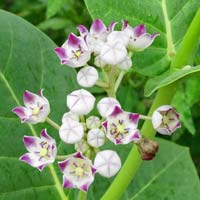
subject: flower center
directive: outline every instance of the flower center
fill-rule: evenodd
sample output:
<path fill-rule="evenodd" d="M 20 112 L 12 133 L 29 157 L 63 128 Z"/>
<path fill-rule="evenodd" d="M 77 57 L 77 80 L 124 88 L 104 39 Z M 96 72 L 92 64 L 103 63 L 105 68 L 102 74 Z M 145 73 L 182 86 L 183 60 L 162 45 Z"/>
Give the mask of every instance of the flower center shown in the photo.
<path fill-rule="evenodd" d="M 163 117 L 163 124 L 168 124 L 170 121 L 169 117 L 165 115 Z"/>
<path fill-rule="evenodd" d="M 83 168 L 79 167 L 78 166 L 75 170 L 75 175 L 77 176 L 81 176 L 85 173 L 84 172 Z"/>
<path fill-rule="evenodd" d="M 80 56 L 82 52 L 80 51 L 82 50 L 75 50 L 77 51 L 73 52 L 73 57 L 74 59 L 78 59 Z"/>
<path fill-rule="evenodd" d="M 42 148 L 40 151 L 40 156 L 43 157 L 47 155 L 48 153 L 48 152 L 47 148 Z"/>
<path fill-rule="evenodd" d="M 125 129 L 125 128 L 124 124 L 118 124 L 116 128 L 118 133 L 124 134 L 122 133 L 126 132 Z"/>
<path fill-rule="evenodd" d="M 34 115 L 38 115 L 40 110 L 40 108 L 39 107 L 35 107 L 32 111 L 33 116 Z"/>

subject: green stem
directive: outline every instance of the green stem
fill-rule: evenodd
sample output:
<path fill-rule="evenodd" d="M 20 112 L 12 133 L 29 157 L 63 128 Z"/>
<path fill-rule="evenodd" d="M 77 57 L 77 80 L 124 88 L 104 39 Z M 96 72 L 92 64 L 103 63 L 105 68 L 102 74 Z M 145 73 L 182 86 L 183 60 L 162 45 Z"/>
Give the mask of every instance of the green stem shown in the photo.
<path fill-rule="evenodd" d="M 141 158 L 136 145 L 134 145 L 127 158 L 123 166 L 117 176 L 101 199 L 101 200 L 120 199 L 120 198 L 135 175 L 142 162 Z M 193 53 L 195 46 L 198 42 L 200 33 L 200 9 L 199 9 L 190 26 L 187 32 L 177 53 L 172 62 L 172 67 L 176 67 L 180 68 L 189 63 L 188 61 Z M 171 101 L 176 91 L 179 82 L 175 82 L 171 84 L 161 88 L 159 90 L 148 114 L 150 116 L 156 108 L 164 104 L 170 104 Z M 148 120 L 146 120 L 141 130 L 141 131 L 145 137 L 152 138 L 154 137 L 156 133 L 152 126 L 151 122 Z M 181 58 L 180 55 L 184 55 L 184 63 Z M 198 32 L 198 34 L 193 34 L 194 30 Z"/>
<path fill-rule="evenodd" d="M 114 91 L 117 92 L 117 90 L 122 80 L 125 73 L 125 71 L 121 71 L 118 77 L 114 87 Z"/>
<path fill-rule="evenodd" d="M 60 126 L 55 122 L 48 117 L 46 119 L 47 124 L 48 123 L 53 127 L 58 130 L 60 129 Z"/>
<path fill-rule="evenodd" d="M 107 83 L 101 80 L 98 80 L 95 84 L 96 86 L 104 88 L 108 88 L 109 86 Z"/>
<path fill-rule="evenodd" d="M 149 116 L 141 115 L 140 113 L 139 118 L 141 119 L 146 120 L 150 120 L 153 119 Z"/>
<path fill-rule="evenodd" d="M 78 200 L 86 200 L 87 198 L 87 193 L 80 190 L 78 196 Z"/>

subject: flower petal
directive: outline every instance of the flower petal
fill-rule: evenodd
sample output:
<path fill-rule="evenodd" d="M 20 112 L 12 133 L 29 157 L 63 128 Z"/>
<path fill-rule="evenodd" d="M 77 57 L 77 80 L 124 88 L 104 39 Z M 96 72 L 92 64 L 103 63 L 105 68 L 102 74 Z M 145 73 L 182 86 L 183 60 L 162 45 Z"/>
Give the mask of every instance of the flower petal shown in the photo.
<path fill-rule="evenodd" d="M 111 116 L 111 114 L 116 106 L 121 107 L 119 103 L 116 99 L 109 97 L 104 97 L 106 98 L 102 98 L 99 102 L 98 101 L 97 108 L 99 112 L 102 117 L 108 117 L 110 114 Z"/>
<path fill-rule="evenodd" d="M 27 108 L 23 107 L 16 107 L 12 109 L 12 113 L 13 112 L 20 118 L 22 123 L 26 121 L 29 117 L 29 113 L 28 115 L 29 112 Z"/>
<path fill-rule="evenodd" d="M 39 138 L 34 136 L 27 136 L 25 135 L 23 139 L 24 144 L 26 148 L 29 152 L 33 152 L 38 150 L 40 146 L 40 143 L 43 141 Z"/>
<path fill-rule="evenodd" d="M 106 27 L 103 22 L 99 19 L 96 19 L 92 24 L 90 28 L 90 33 L 92 34 L 97 33 L 101 33 L 105 31 L 106 31 Z"/>
<path fill-rule="evenodd" d="M 101 130 L 97 128 L 93 129 L 92 129 L 88 132 L 87 136 L 87 140 L 88 144 L 89 144 L 93 147 L 99 147 L 103 145 L 105 140 L 105 133 Z"/>

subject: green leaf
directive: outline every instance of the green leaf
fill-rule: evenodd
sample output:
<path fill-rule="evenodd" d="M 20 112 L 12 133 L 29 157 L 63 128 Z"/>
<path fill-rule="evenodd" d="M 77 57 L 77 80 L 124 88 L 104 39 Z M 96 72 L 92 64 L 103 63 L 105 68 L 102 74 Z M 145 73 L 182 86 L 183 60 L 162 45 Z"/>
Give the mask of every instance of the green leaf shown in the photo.
<path fill-rule="evenodd" d="M 168 199 L 170 200 L 174 199 L 181 200 L 191 199 L 200 200 L 200 184 L 199 179 L 197 173 L 190 156 L 188 148 L 180 146 L 168 141 L 161 139 L 156 139 L 159 143 L 159 150 L 154 160 L 150 161 L 143 161 L 141 167 L 138 171 L 133 181 L 132 181 L 124 194 L 121 199 L 126 200 L 164 200 Z M 92 186 L 92 190 L 89 191 L 89 200 L 95 199 L 99 199 L 111 182 L 113 180 L 106 180 L 100 176 L 96 176 L 94 184 Z M 117 147 L 116 149 L 120 155 L 120 157 L 124 159 L 126 156 L 126 152 L 128 152 L 128 148 L 124 146 L 119 150 Z"/>
<path fill-rule="evenodd" d="M 189 75 L 194 74 L 200 72 L 200 66 L 191 67 L 187 66 L 187 67 L 180 69 L 175 69 L 169 70 L 161 75 L 153 78 L 149 79 L 146 83 L 144 91 L 144 95 L 147 97 L 151 95 L 157 90 L 160 88 L 170 84 L 178 80 L 188 76 Z"/>
<path fill-rule="evenodd" d="M 200 4 L 199 0 L 188 1 L 188 0 L 175 1 L 171 0 L 158 0 L 154 1 L 144 0 L 143 1 L 137 0 L 124 0 L 119 2 L 114 0 L 107 1 L 103 0 L 94 1 L 92 0 L 85 0 L 86 4 L 91 15 L 93 19 L 100 18 L 107 24 L 113 21 L 121 22 L 121 19 L 127 19 L 132 26 L 143 23 L 147 26 L 147 31 L 151 33 L 157 32 L 161 35 L 156 39 L 151 47 L 142 52 L 135 53 L 133 56 L 133 66 L 136 71 L 142 74 L 149 76 L 153 76 L 162 73 L 167 70 L 172 59 L 175 54 L 177 49 L 193 18 Z"/>
<path fill-rule="evenodd" d="M 47 18 L 49 18 L 55 15 L 62 7 L 65 1 L 66 0 L 48 0 L 47 6 L 47 10 L 46 14 Z"/>
<path fill-rule="evenodd" d="M 181 87 L 176 93 L 173 99 L 172 104 L 180 114 L 180 119 L 182 123 L 192 135 L 194 135 L 196 131 L 192 117 L 191 109 L 191 105 L 189 104 L 189 100 L 187 96 L 186 89 L 183 87 Z"/>
<path fill-rule="evenodd" d="M 62 149 L 62 143 L 59 143 L 58 132 L 45 124 L 33 126 L 25 124 L 21 124 L 19 119 L 11 112 L 12 108 L 22 104 L 22 96 L 25 89 L 35 92 L 44 87 L 44 95 L 49 99 L 51 107 L 51 112 L 50 117 L 60 124 L 62 114 L 67 111 L 66 102 L 66 94 L 77 87 L 75 79 L 75 71 L 65 66 L 60 66 L 59 61 L 54 52 L 55 45 L 48 37 L 21 18 L 0 10 L 0 62 L 0 94 L 1 98 L 0 111 L 0 139 L 1 143 L 0 148 L 0 199 L 12 200 L 17 199 L 25 200 L 30 199 L 67 200 L 67 190 L 62 190 L 62 176 L 56 165 L 45 168 L 42 173 L 17 159 L 26 152 L 25 148 L 22 141 L 23 135 L 38 135 L 43 128 L 47 127 L 48 133 L 57 140 L 58 152 L 70 151 L 70 147 L 65 145 Z"/>

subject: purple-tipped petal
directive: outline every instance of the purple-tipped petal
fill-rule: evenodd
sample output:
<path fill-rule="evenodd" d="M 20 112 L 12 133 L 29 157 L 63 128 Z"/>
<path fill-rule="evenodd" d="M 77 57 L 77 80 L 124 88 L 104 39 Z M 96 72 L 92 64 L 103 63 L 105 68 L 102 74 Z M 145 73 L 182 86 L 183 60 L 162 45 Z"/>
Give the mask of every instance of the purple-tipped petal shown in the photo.
<path fill-rule="evenodd" d="M 25 106 L 27 104 L 31 104 L 35 101 L 36 97 L 36 95 L 35 94 L 30 92 L 27 90 L 26 89 L 23 95 L 23 99 Z"/>
<path fill-rule="evenodd" d="M 107 131 L 108 126 L 108 122 L 106 121 L 105 120 L 102 124 L 106 131 Z"/>
<path fill-rule="evenodd" d="M 36 168 L 40 171 L 41 171 L 48 165 L 44 164 L 39 166 Z"/>
<path fill-rule="evenodd" d="M 78 25 L 78 27 L 77 28 L 81 35 L 87 34 L 88 33 L 88 29 L 84 26 L 82 25 Z"/>
<path fill-rule="evenodd" d="M 91 166 L 92 175 L 94 175 L 97 171 L 97 169 L 95 167 Z"/>
<path fill-rule="evenodd" d="M 31 156 L 30 158 L 30 153 L 25 153 L 27 154 L 24 154 L 18 159 L 25 162 L 30 165 L 34 164 L 32 162 Z"/>
<path fill-rule="evenodd" d="M 92 24 L 90 30 L 91 33 L 100 33 L 104 31 L 105 29 L 106 31 L 106 26 L 104 24 L 100 19 L 96 19 Z"/>
<path fill-rule="evenodd" d="M 68 180 L 64 175 L 63 178 L 63 188 L 73 188 L 74 186 L 72 182 Z"/>
<path fill-rule="evenodd" d="M 144 34 L 146 33 L 146 29 L 144 25 L 142 24 L 140 25 L 139 25 L 133 28 L 134 35 L 137 37 L 139 37 Z"/>
<path fill-rule="evenodd" d="M 131 138 L 133 141 L 138 141 L 140 138 L 140 134 L 136 131 Z"/>
<path fill-rule="evenodd" d="M 151 33 L 151 39 L 154 40 L 157 36 L 161 35 L 157 33 L 153 33 L 152 35 Z"/>
<path fill-rule="evenodd" d="M 113 111 L 110 116 L 116 117 L 118 115 L 123 112 L 121 108 L 119 106 L 115 106 L 114 110 Z"/>
<path fill-rule="evenodd" d="M 12 109 L 12 113 L 13 112 L 20 118 L 23 123 L 28 117 L 26 114 L 26 108 L 24 107 L 14 107 L 16 108 Z"/>
<path fill-rule="evenodd" d="M 65 160 L 61 162 L 58 162 L 58 165 L 61 171 L 64 173 L 65 169 L 68 165 L 69 164 L 69 160 Z"/>
<path fill-rule="evenodd" d="M 81 152 L 78 152 L 74 154 L 75 159 L 76 158 L 79 158 L 84 159 L 84 158 Z"/>
<path fill-rule="evenodd" d="M 124 30 L 128 25 L 128 21 L 124 20 L 122 20 L 122 30 Z"/>
<path fill-rule="evenodd" d="M 45 139 L 51 142 L 53 139 L 53 138 L 49 136 L 46 129 L 43 129 L 40 134 L 40 137 L 43 139 Z"/>
<path fill-rule="evenodd" d="M 80 187 L 81 190 L 85 192 L 87 192 L 89 188 L 90 184 L 88 183 L 85 184 L 81 186 Z"/>
<path fill-rule="evenodd" d="M 129 116 L 130 121 L 131 121 L 136 124 L 138 124 L 139 120 L 139 114 L 137 113 L 131 113 Z"/>
<path fill-rule="evenodd" d="M 109 33 L 110 32 L 114 31 L 115 25 L 116 27 L 117 22 L 113 22 L 115 21 L 111 22 L 111 23 L 108 28 Z"/>
<path fill-rule="evenodd" d="M 68 45 L 74 47 L 78 47 L 79 46 L 81 41 L 79 37 L 72 33 L 71 33 L 68 38 Z"/>
<path fill-rule="evenodd" d="M 55 52 L 61 61 L 61 62 L 65 59 L 66 59 L 67 56 L 66 53 L 65 49 L 61 47 L 58 47 L 54 49 Z"/>
<path fill-rule="evenodd" d="M 32 136 L 27 136 L 25 135 L 23 139 L 24 144 L 27 150 L 31 152 L 32 151 L 33 151 L 38 148 L 38 146 L 41 141 L 38 137 Z"/>

